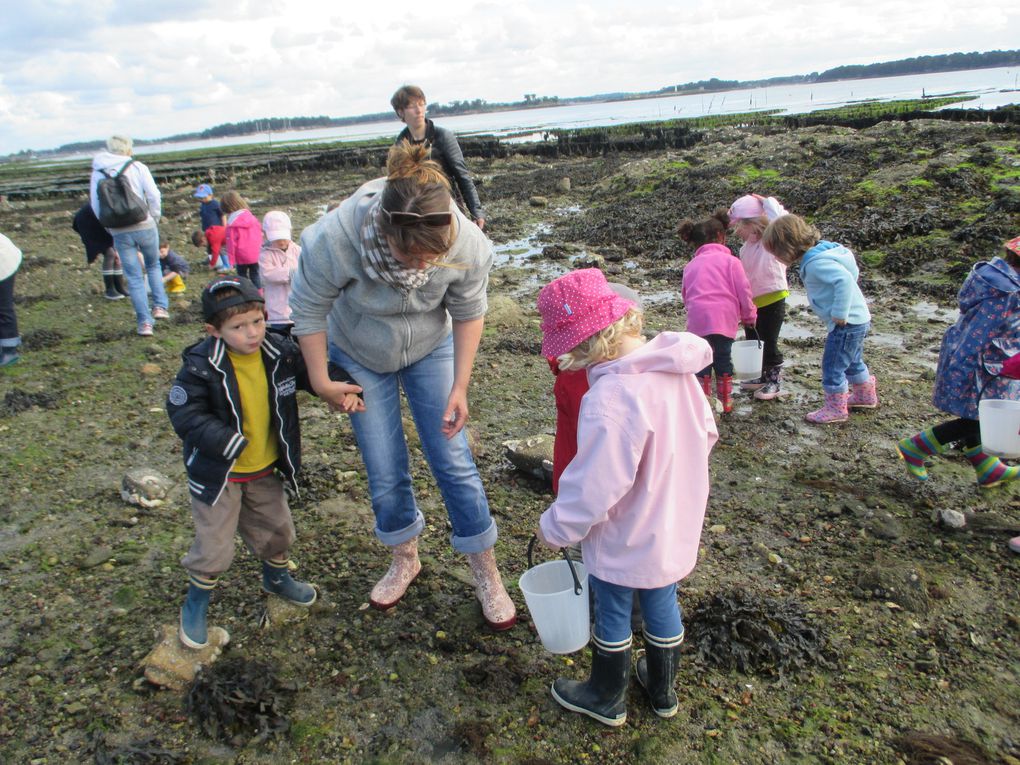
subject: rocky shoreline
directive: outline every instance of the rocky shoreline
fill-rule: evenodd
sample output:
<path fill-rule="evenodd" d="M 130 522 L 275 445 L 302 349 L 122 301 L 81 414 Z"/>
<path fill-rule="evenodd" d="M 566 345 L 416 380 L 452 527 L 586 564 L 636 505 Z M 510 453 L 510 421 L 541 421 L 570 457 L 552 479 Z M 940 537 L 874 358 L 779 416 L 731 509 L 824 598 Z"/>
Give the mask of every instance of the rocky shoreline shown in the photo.
<path fill-rule="evenodd" d="M 1020 762 L 1019 559 L 1005 545 L 1020 524 L 1020 491 L 978 492 L 969 464 L 953 455 L 937 461 L 929 485 L 912 484 L 892 450 L 894 440 L 938 420 L 929 400 L 939 340 L 954 316 L 956 291 L 971 266 L 1020 231 L 1020 128 L 1014 123 L 967 123 L 928 118 L 853 126 L 706 128 L 694 145 L 552 157 L 525 152 L 471 158 L 499 263 L 490 279 L 492 307 L 472 383 L 472 439 L 501 535 L 497 550 L 513 597 L 526 617 L 517 584 L 534 521 L 551 499 L 545 480 L 513 468 L 502 442 L 552 432 L 555 413 L 533 304 L 542 281 L 576 265 L 595 264 L 644 294 L 651 331 L 684 327 L 676 295 L 687 252 L 673 233 L 680 218 L 703 215 L 749 191 L 772 194 L 857 252 L 875 320 L 865 353 L 878 377 L 882 406 L 838 428 L 809 427 L 801 416 L 820 399 L 818 368 L 824 332 L 796 292 L 783 342 L 790 360 L 789 395 L 770 403 L 741 397 L 733 414 L 721 420 L 700 565 L 682 585 L 681 600 L 691 634 L 680 671 L 681 715 L 659 721 L 633 687 L 627 727 L 612 732 L 560 710 L 547 693 L 554 676 L 587 671 L 587 653 L 558 658 L 543 651 L 527 619 L 507 634 L 487 633 L 471 593 L 466 563 L 450 552 L 441 503 L 419 456 L 413 470 L 429 528 L 423 544 L 425 570 L 404 603 L 384 615 L 365 608 L 367 593 L 386 561 L 372 534 L 367 488 L 347 422 L 311 398 L 302 401 L 306 475 L 295 515 L 299 537 L 294 553 L 303 576 L 320 585 L 324 597 L 306 620 L 267 619 L 254 561 L 241 550 L 209 612 L 231 635 L 223 657 L 268 663 L 273 672 L 221 660 L 235 675 L 207 683 L 199 700 L 151 686 L 138 666 L 172 618 L 184 585 L 178 561 L 191 536 L 178 442 L 161 407 L 181 349 L 201 332 L 195 300 L 204 276 L 188 238 L 197 221 L 190 175 L 165 176 L 163 233 L 197 268 L 170 321 L 149 341 L 135 336 L 130 307 L 102 300 L 97 269 L 88 270 L 69 220 L 81 196 L 32 194 L 0 208 L 0 228 L 26 252 L 16 298 L 26 349 L 21 363 L 0 374 L 0 475 L 7 490 L 0 520 L 0 752 L 8 762 L 666 763 L 923 762 L 927 752 L 967 752 L 973 762 Z M 357 165 L 280 166 L 269 174 L 239 165 L 223 169 L 216 182 L 238 187 L 257 211 L 288 209 L 298 231 L 381 169 L 373 154 Z M 225 736 L 203 726 L 232 678 L 266 701 L 266 713 Z M 174 483 L 160 505 L 126 505 L 120 479 L 136 466 L 162 473 Z"/>

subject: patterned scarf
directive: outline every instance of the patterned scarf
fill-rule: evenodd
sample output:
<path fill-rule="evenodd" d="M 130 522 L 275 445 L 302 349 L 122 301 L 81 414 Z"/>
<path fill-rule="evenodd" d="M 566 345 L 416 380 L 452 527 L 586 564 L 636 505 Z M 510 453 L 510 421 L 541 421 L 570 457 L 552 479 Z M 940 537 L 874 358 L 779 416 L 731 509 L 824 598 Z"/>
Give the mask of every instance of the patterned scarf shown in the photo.
<path fill-rule="evenodd" d="M 386 238 L 381 234 L 380 219 L 382 213 L 381 194 L 367 212 L 361 227 L 362 265 L 368 275 L 372 278 L 389 284 L 404 294 L 427 283 L 437 267 L 432 264 L 423 269 L 407 268 L 398 263 L 392 255 Z"/>

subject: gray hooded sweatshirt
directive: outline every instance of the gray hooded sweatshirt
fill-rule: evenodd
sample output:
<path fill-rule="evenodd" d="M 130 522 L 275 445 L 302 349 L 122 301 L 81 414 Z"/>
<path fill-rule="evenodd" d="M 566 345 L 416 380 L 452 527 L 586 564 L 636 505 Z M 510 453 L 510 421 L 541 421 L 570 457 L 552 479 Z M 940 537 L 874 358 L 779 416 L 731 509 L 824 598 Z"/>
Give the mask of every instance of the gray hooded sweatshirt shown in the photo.
<path fill-rule="evenodd" d="M 392 373 L 430 354 L 452 331 L 452 320 L 467 321 L 483 317 L 487 309 L 487 282 L 493 258 L 492 245 L 480 229 L 458 210 L 455 214 L 456 240 L 443 262 L 423 286 L 404 292 L 367 274 L 363 265 L 360 232 L 366 213 L 385 184 L 385 178 L 367 182 L 337 208 L 301 233 L 301 252 L 290 298 L 295 337 L 326 331 L 329 340 L 362 365 L 378 373 Z"/>

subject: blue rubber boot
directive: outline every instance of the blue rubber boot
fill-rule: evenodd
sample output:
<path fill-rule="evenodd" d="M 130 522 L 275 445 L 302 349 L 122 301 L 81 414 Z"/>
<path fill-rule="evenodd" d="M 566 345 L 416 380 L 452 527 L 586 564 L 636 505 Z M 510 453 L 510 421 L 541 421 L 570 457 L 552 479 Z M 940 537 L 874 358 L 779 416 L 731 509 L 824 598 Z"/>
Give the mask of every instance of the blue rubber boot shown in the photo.
<path fill-rule="evenodd" d="M 208 644 L 207 619 L 207 610 L 211 592 L 216 584 L 217 579 L 207 579 L 191 573 L 188 592 L 180 611 L 179 634 L 180 641 L 186 646 L 193 649 L 205 648 Z"/>
<path fill-rule="evenodd" d="M 316 590 L 312 585 L 294 580 L 288 570 L 288 561 L 278 562 L 265 559 L 263 563 L 263 589 L 267 592 L 281 597 L 294 604 L 307 607 L 313 604 L 317 598 Z"/>

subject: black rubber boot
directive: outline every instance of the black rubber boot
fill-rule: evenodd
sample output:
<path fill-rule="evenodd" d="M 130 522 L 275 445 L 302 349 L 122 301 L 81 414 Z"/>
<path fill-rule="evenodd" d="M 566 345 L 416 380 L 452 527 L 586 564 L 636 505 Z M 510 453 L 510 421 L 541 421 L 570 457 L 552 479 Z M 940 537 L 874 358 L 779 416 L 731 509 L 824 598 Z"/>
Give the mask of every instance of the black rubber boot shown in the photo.
<path fill-rule="evenodd" d="M 124 297 L 129 297 L 129 293 L 126 286 L 124 279 L 123 271 L 118 270 L 113 275 L 113 283 L 116 290 L 119 293 Z"/>
<path fill-rule="evenodd" d="M 684 638 L 684 632 L 673 638 L 664 639 L 649 635 L 646 631 L 645 636 L 646 649 L 644 655 L 637 658 L 636 673 L 638 681 L 647 691 L 654 711 L 659 717 L 666 718 L 674 716 L 678 710 L 678 699 L 674 689 L 674 685 L 680 654 L 680 647 Z"/>
<path fill-rule="evenodd" d="M 632 653 L 630 638 L 623 645 L 617 644 L 609 645 L 601 643 L 597 638 L 593 638 L 592 649 L 591 675 L 587 681 L 576 681 L 558 677 L 554 682 L 551 691 L 553 698 L 566 709 L 584 714 L 606 725 L 615 727 L 625 724 L 627 715 L 626 704 L 626 693 L 629 680 Z"/>
<path fill-rule="evenodd" d="M 117 300 L 124 299 L 125 296 L 119 293 L 116 288 L 114 276 L 106 273 L 103 274 L 104 292 L 104 298 L 111 300 Z"/>

